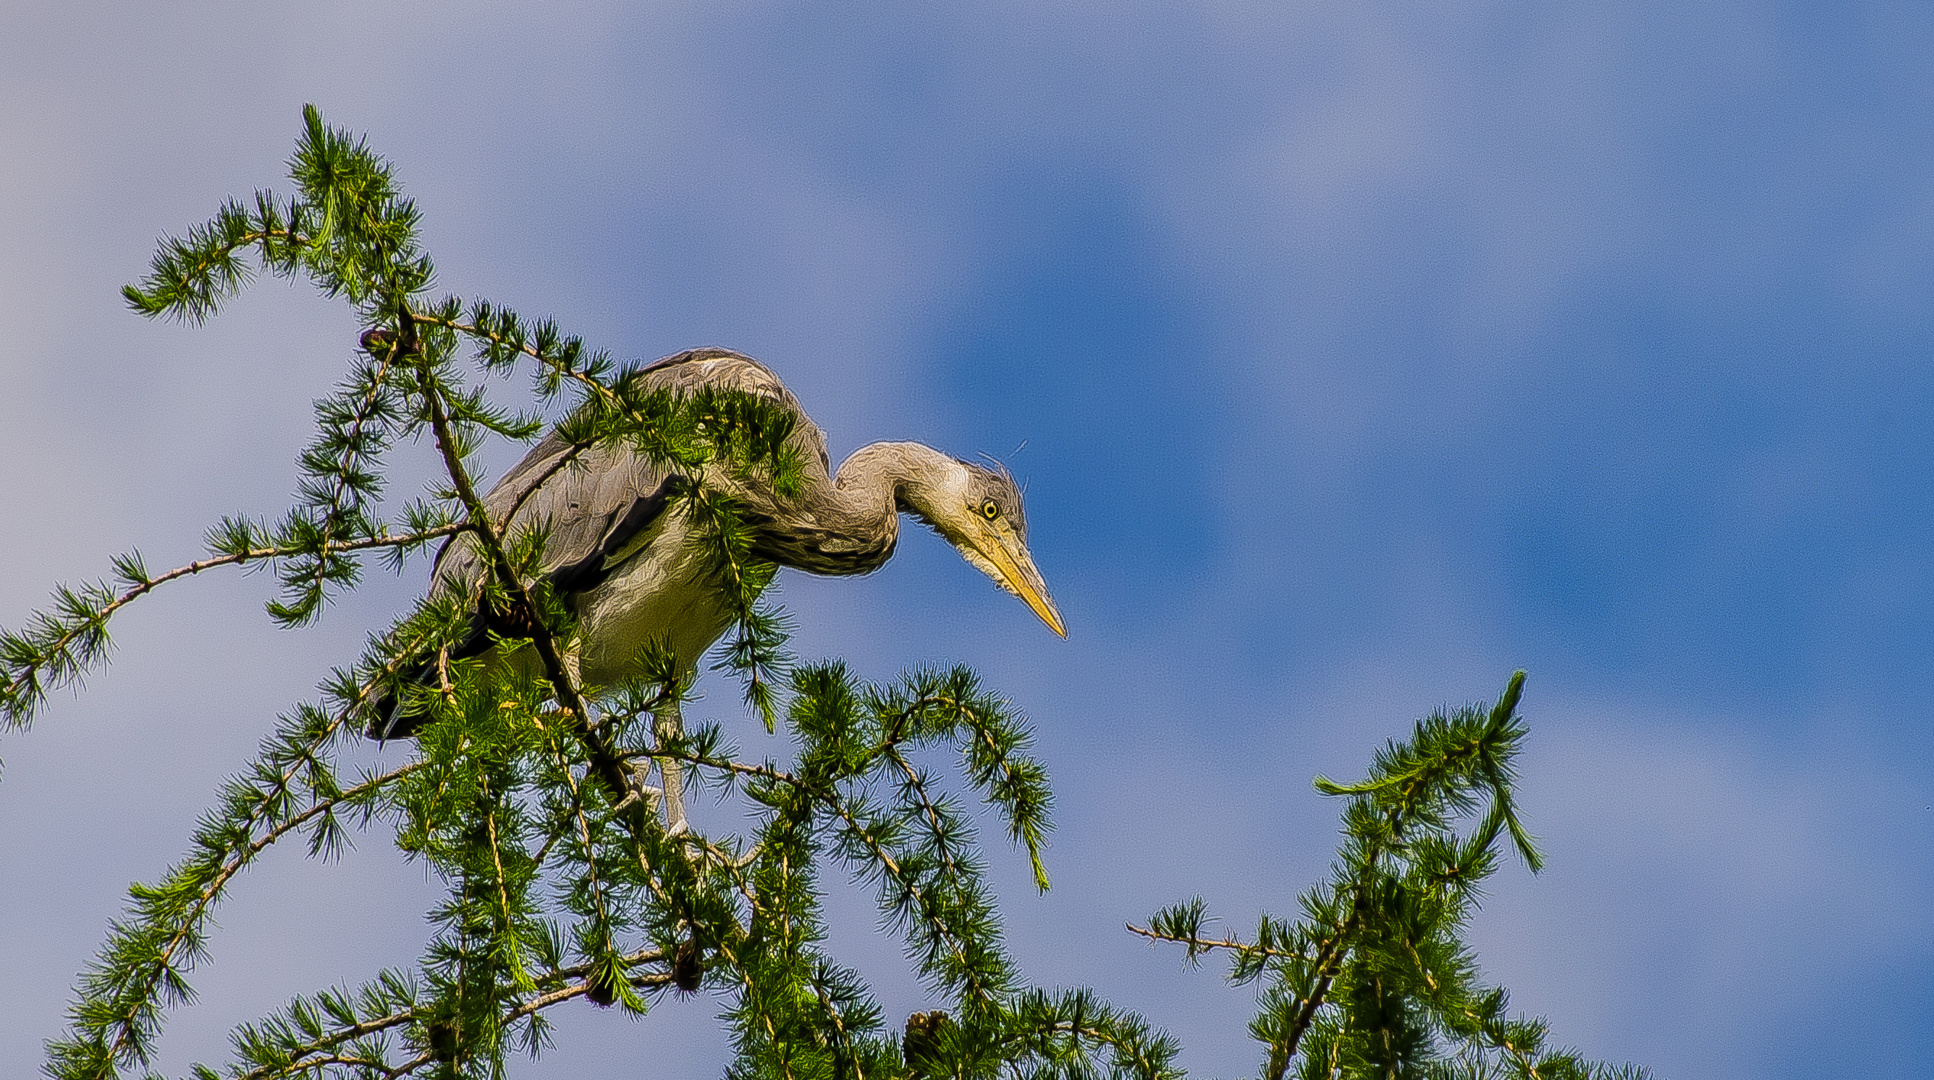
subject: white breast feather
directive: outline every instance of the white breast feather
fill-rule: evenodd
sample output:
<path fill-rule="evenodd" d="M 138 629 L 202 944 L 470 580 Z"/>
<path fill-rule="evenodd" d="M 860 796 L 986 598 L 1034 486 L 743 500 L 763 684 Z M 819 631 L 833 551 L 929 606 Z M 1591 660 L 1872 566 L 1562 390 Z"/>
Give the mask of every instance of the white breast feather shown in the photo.
<path fill-rule="evenodd" d="M 609 686 L 639 677 L 641 651 L 654 640 L 671 647 L 684 671 L 690 672 L 730 621 L 716 589 L 705 581 L 704 561 L 682 520 L 662 521 L 649 529 L 638 553 L 618 566 L 612 576 L 579 600 L 582 640 L 580 660 L 582 676 L 593 687 Z M 665 519 L 680 519 L 679 514 L 667 513 Z"/>

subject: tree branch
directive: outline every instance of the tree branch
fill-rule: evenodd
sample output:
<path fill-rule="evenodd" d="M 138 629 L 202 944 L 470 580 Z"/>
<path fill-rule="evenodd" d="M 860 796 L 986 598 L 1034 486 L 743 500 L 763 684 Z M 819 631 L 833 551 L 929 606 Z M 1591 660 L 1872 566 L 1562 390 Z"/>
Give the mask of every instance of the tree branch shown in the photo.
<path fill-rule="evenodd" d="M 311 548 L 284 545 L 251 548 L 191 562 L 158 575 L 142 574 L 130 587 L 82 616 L 76 616 L 71 627 L 37 649 L 40 655 L 33 664 L 24 665 L 0 689 L 0 696 L 10 697 L 16 689 L 33 678 L 35 673 L 54 664 L 55 659 L 85 635 L 102 633 L 107 623 L 119 610 L 164 584 L 220 567 L 311 553 Z M 383 535 L 324 544 L 322 553 L 405 547 L 467 531 L 472 527 L 467 523 L 452 524 L 401 535 Z M 136 565 L 136 556 L 128 556 L 129 565 Z"/>
<path fill-rule="evenodd" d="M 138 1000 L 143 1003 L 151 1001 L 154 988 L 171 972 L 175 954 L 195 935 L 195 928 L 226 886 L 257 854 L 316 817 L 387 785 L 419 768 L 421 763 L 412 763 L 338 793 L 334 798 L 322 800 L 271 829 L 238 850 L 232 851 L 217 872 L 208 880 L 168 938 L 160 945 L 151 961 L 151 973 L 139 989 Z M 137 1032 L 131 1015 L 116 1020 L 117 1035 L 107 1049 L 111 1060 L 131 1050 Z M 274 802 L 266 796 L 256 804 L 243 828 L 251 828 Z M 299 769 L 294 762 L 277 777 L 285 786 Z M 313 741 L 318 744 L 332 735 L 340 720 L 323 736 Z"/>
<path fill-rule="evenodd" d="M 599 380 L 565 364 L 524 341 L 513 342 L 504 336 L 467 322 L 426 313 L 411 311 L 409 317 L 419 322 L 439 326 L 501 347 L 512 348 L 536 360 L 555 371 L 576 381 L 593 393 L 636 419 L 642 419 L 625 405 L 621 397 Z"/>
<path fill-rule="evenodd" d="M 260 1067 L 238 1075 L 235 1080 L 264 1080 L 337 1064 L 364 1065 L 383 1069 L 386 1076 L 402 1076 L 436 1059 L 427 1052 L 394 1067 L 380 1061 L 339 1056 L 315 1057 L 353 1040 L 401 1027 L 424 1017 L 425 1009 L 419 1006 L 343 1027 L 310 1042 L 287 1048 L 288 1061 Z M 565 982 L 565 986 L 537 994 L 515 1006 L 499 1017 L 499 1026 L 505 1026 L 542 1010 L 587 993 L 592 985 L 584 977 L 592 971 L 592 963 L 555 970 L 537 980 L 541 983 Z M 663 950 L 647 947 L 619 958 L 628 967 L 667 959 Z M 629 981 L 641 988 L 661 987 L 673 981 L 670 973 L 631 975 Z"/>
<path fill-rule="evenodd" d="M 1145 928 L 1127 922 L 1124 927 L 1131 933 L 1157 941 L 1183 944 L 1195 951 L 1229 950 L 1261 955 L 1279 959 L 1305 959 L 1305 954 L 1298 952 L 1290 952 L 1265 946 L 1229 939 L 1211 939 L 1192 936 L 1179 936 L 1162 933 L 1150 928 Z"/>

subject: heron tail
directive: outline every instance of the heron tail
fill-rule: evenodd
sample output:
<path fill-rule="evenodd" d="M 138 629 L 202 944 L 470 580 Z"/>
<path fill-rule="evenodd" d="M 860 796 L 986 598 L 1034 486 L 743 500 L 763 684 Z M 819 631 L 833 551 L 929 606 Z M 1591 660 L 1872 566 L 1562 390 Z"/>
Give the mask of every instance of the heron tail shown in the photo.
<path fill-rule="evenodd" d="M 395 686 L 388 688 L 370 704 L 363 732 L 366 737 L 380 742 L 411 737 L 426 719 L 423 709 L 406 709 L 401 692 L 402 687 L 428 687 L 436 684 L 438 672 L 438 658 L 432 654 L 407 670 Z M 481 655 L 494 647 L 493 623 L 482 614 L 472 615 L 470 628 L 461 640 L 449 648 L 448 659 L 453 661 L 468 659 Z"/>

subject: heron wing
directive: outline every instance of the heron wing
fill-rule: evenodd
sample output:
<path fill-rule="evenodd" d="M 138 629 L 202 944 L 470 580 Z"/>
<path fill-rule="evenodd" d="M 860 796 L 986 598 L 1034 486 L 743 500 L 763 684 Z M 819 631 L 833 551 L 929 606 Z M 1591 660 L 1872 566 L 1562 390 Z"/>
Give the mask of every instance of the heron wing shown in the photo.
<path fill-rule="evenodd" d="M 799 401 L 774 373 L 756 360 L 733 351 L 717 348 L 705 348 L 678 354 L 655 362 L 640 373 L 650 387 L 694 391 L 702 388 L 734 390 L 770 398 L 791 412 L 796 420 L 792 438 L 809 470 L 816 464 L 820 479 L 830 484 L 830 463 L 823 434 L 807 415 Z"/>
<path fill-rule="evenodd" d="M 585 570 L 602 568 L 603 559 L 653 522 L 669 500 L 668 474 L 623 447 L 582 447 L 561 439 L 554 431 L 492 488 L 483 503 L 509 539 L 540 528 L 546 535 L 540 573 L 557 581 L 567 592 L 593 586 L 603 575 L 586 575 Z M 482 562 L 473 536 L 457 537 L 439 556 L 434 575 L 440 587 L 471 588 L 481 575 Z"/>
<path fill-rule="evenodd" d="M 529 529 L 548 529 L 540 572 L 566 593 L 595 587 L 617 563 L 637 552 L 633 541 L 654 523 L 667 506 L 680 479 L 622 446 L 575 446 L 553 430 L 493 487 L 483 502 L 493 519 L 513 537 Z M 753 359 L 724 349 L 699 349 L 662 359 L 639 372 L 647 388 L 693 391 L 704 388 L 734 390 L 773 398 L 800 418 L 793 435 L 809 463 L 816 463 L 822 472 L 829 466 L 823 436 L 777 376 Z M 442 587 L 471 588 L 480 576 L 481 564 L 473 538 L 465 534 L 446 546 L 436 562 L 435 578 Z"/>

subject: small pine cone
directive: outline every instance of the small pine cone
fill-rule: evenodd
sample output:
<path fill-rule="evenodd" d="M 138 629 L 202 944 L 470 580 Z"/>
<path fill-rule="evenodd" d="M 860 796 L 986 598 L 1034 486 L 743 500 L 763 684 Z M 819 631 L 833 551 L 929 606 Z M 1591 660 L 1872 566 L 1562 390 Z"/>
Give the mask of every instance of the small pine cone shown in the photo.
<path fill-rule="evenodd" d="M 455 1021 L 446 1017 L 431 1021 L 427 1028 L 428 1047 L 433 1057 L 438 1061 L 446 1064 L 452 1062 L 457 1055 L 458 1031 Z"/>
<path fill-rule="evenodd" d="M 903 1039 L 903 1057 L 910 1070 L 923 1074 L 932 1071 L 933 1057 L 938 1048 L 940 1036 L 951 1023 L 945 1011 L 936 1011 L 911 1014 L 906 1021 Z"/>
<path fill-rule="evenodd" d="M 602 1009 L 610 1007 L 616 999 L 616 987 L 600 974 L 595 974 L 587 980 L 586 998 Z"/>
<path fill-rule="evenodd" d="M 680 992 L 693 993 L 699 988 L 703 971 L 700 953 L 695 941 L 688 939 L 679 944 L 675 950 L 670 974 L 674 985 Z"/>

